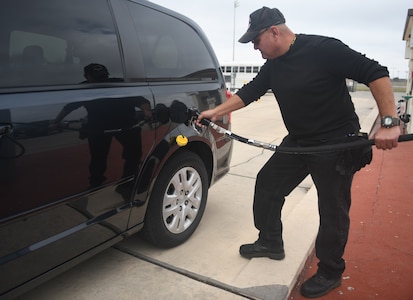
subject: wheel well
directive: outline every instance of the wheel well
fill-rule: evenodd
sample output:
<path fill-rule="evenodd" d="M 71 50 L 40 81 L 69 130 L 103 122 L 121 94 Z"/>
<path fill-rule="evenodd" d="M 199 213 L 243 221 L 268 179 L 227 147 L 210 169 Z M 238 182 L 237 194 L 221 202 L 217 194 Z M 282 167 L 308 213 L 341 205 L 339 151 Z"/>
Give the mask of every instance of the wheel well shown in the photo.
<path fill-rule="evenodd" d="M 185 146 L 184 149 L 188 150 L 197 154 L 202 160 L 203 161 L 206 168 L 208 175 L 208 179 L 209 181 L 208 184 L 210 187 L 211 183 L 213 168 L 213 158 L 212 153 L 210 149 L 205 143 L 199 142 L 194 141 Z"/>

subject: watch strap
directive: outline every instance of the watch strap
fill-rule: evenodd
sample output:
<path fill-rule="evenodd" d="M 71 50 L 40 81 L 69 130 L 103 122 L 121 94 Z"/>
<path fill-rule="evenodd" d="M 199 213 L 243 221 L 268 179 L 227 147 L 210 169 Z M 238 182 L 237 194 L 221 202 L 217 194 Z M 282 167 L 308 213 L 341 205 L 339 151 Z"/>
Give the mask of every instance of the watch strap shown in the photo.
<path fill-rule="evenodd" d="M 395 126 L 399 126 L 400 124 L 400 120 L 399 118 L 388 115 L 389 116 L 384 116 L 381 120 L 381 126 L 386 128 L 390 128 Z"/>

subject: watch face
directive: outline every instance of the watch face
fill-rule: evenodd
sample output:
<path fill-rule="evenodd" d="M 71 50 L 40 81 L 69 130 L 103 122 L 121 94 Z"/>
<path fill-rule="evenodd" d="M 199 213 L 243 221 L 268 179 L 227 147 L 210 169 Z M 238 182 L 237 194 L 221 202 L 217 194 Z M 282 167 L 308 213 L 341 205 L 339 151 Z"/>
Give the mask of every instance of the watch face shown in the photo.
<path fill-rule="evenodd" d="M 383 122 L 385 126 L 389 126 L 392 125 L 393 121 L 392 118 L 388 117 L 387 117 L 383 119 L 384 122 Z"/>

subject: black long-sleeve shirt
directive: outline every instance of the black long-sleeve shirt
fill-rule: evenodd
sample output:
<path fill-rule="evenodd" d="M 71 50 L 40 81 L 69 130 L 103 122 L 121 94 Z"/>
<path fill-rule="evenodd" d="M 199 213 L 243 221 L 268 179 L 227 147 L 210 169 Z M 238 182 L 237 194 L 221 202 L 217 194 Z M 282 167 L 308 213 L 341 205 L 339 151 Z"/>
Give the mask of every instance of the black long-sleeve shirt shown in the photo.
<path fill-rule="evenodd" d="M 287 53 L 275 59 L 267 60 L 255 78 L 248 84 L 241 89 L 237 93 L 246 105 L 256 100 L 271 89 L 275 96 L 279 105 L 285 125 L 290 135 L 302 139 L 320 139 L 329 138 L 356 132 L 360 129 L 359 120 L 356 114 L 350 95 L 346 86 L 346 77 L 367 85 L 378 78 L 389 76 L 388 70 L 376 62 L 353 50 L 337 39 L 314 35 L 298 34 L 295 42 Z"/>

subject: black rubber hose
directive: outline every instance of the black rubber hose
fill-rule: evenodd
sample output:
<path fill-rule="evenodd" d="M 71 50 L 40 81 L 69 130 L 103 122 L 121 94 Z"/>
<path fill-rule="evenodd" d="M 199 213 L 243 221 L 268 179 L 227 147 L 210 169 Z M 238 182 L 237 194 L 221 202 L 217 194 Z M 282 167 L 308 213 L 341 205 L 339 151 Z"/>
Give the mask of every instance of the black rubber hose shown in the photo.
<path fill-rule="evenodd" d="M 360 148 L 371 145 L 375 145 L 375 141 L 372 139 L 363 140 L 352 142 L 318 146 L 300 147 L 289 147 L 279 146 L 263 143 L 267 145 L 272 147 L 264 147 L 264 148 L 282 153 L 291 154 L 308 154 L 315 153 L 330 152 L 342 150 L 346 150 Z M 239 136 L 227 130 L 226 135 L 229 137 L 241 142 L 249 144 L 255 146 L 254 144 L 250 143 L 250 140 L 244 137 Z M 413 134 L 407 134 L 405 135 L 401 135 L 398 140 L 400 142 L 410 141 L 413 140 Z M 189 118 L 198 117 L 200 113 L 195 109 L 189 109 Z M 208 127 L 211 123 L 215 125 L 211 120 L 204 118 L 201 120 L 201 124 Z M 261 143 L 257 141 L 258 144 Z M 262 146 L 257 146 L 262 148 Z"/>
<path fill-rule="evenodd" d="M 342 150 L 354 149 L 363 147 L 376 144 L 372 138 L 367 140 L 363 140 L 352 142 L 321 146 L 299 147 L 286 147 L 280 146 L 276 148 L 276 151 L 283 153 L 294 154 L 304 154 L 308 153 L 327 152 Z M 407 134 L 405 135 L 401 135 L 398 140 L 400 142 L 410 141 L 413 140 L 413 134 Z"/>

